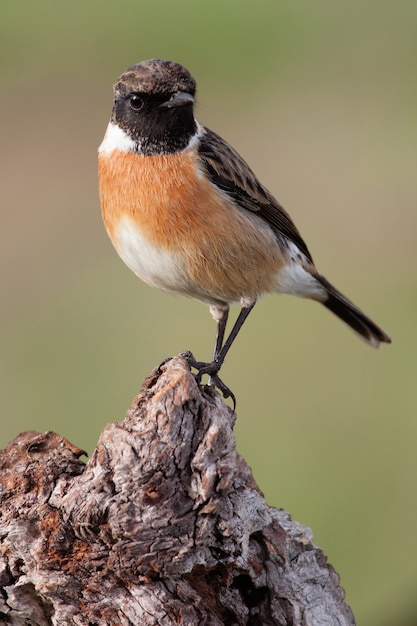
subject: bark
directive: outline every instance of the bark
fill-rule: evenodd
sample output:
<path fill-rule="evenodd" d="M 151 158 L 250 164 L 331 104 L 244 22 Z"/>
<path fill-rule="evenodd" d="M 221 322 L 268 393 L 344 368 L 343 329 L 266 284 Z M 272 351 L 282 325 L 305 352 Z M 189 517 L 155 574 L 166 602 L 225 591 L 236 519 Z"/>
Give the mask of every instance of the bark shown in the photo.
<path fill-rule="evenodd" d="M 313 544 L 311 530 L 292 520 L 287 512 L 267 506 L 246 462 L 237 454 L 233 430 L 235 415 L 211 388 L 199 388 L 184 359 L 178 356 L 151 373 L 123 420 L 109 425 L 102 432 L 96 449 L 85 465 L 80 459 L 84 452 L 56 433 L 23 432 L 0 453 L 0 623 L 40 625 L 207 625 L 352 626 L 355 622 L 334 569 L 329 565 L 322 551 Z"/>

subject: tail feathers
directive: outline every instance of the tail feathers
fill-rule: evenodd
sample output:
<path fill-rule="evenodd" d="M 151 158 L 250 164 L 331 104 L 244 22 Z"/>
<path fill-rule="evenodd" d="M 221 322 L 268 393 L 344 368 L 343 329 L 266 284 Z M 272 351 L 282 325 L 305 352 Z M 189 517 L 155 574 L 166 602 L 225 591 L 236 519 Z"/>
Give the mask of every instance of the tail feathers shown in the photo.
<path fill-rule="evenodd" d="M 357 307 L 321 275 L 316 275 L 315 277 L 325 289 L 327 293 L 327 300 L 323 301 L 324 306 L 327 308 L 347 324 L 365 341 L 370 345 L 376 348 L 382 343 L 391 343 L 390 337 Z"/>

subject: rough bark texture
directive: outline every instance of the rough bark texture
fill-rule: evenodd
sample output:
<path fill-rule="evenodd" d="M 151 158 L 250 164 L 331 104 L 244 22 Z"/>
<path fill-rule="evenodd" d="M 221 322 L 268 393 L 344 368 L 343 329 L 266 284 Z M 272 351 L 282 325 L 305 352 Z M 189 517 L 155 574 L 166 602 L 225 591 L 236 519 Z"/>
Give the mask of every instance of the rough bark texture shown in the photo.
<path fill-rule="evenodd" d="M 312 542 L 312 531 L 292 520 L 287 512 L 267 506 L 246 462 L 237 454 L 233 434 L 234 414 L 212 390 L 200 390 L 185 360 L 177 356 L 150 375 L 122 422 L 112 423 L 103 430 L 95 451 L 86 465 L 78 459 L 84 452 L 55 433 L 26 432 L 18 436 L 0 455 L 0 624 L 146 625 L 241 625 L 352 626 L 355 622 L 336 573 L 322 552 Z"/>

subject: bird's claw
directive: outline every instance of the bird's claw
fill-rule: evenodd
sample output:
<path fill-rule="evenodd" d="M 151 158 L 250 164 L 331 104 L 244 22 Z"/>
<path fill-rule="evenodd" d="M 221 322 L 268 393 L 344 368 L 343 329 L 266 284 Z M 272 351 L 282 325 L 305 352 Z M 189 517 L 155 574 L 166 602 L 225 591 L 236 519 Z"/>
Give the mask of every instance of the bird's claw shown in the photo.
<path fill-rule="evenodd" d="M 222 394 L 225 399 L 231 398 L 233 405 L 233 412 L 236 408 L 236 397 L 228 386 L 224 384 L 222 380 L 216 375 L 210 377 L 210 383 L 215 387 L 220 390 Z"/>
<path fill-rule="evenodd" d="M 236 400 L 235 396 L 228 386 L 223 382 L 217 374 L 220 368 L 216 361 L 209 363 L 197 361 L 194 356 L 189 350 L 180 354 L 185 358 L 190 366 L 191 367 L 197 370 L 196 381 L 200 386 L 203 375 L 209 375 L 209 386 L 213 386 L 218 389 L 219 389 L 225 399 L 231 398 L 233 403 L 233 409 L 235 412 L 236 406 Z"/>

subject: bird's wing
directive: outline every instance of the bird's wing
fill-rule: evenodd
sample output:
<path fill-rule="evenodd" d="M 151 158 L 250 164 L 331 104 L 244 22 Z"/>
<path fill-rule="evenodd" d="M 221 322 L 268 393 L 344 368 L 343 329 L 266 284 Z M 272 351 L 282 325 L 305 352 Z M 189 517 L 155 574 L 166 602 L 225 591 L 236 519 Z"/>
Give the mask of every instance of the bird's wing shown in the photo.
<path fill-rule="evenodd" d="M 285 210 L 265 187 L 264 188 L 243 158 L 226 142 L 219 135 L 204 127 L 198 149 L 200 159 L 205 170 L 213 183 L 230 197 L 236 204 L 245 209 L 256 213 L 269 224 L 279 237 L 283 236 L 295 244 L 302 253 L 312 262 L 312 257 L 298 230 Z"/>

